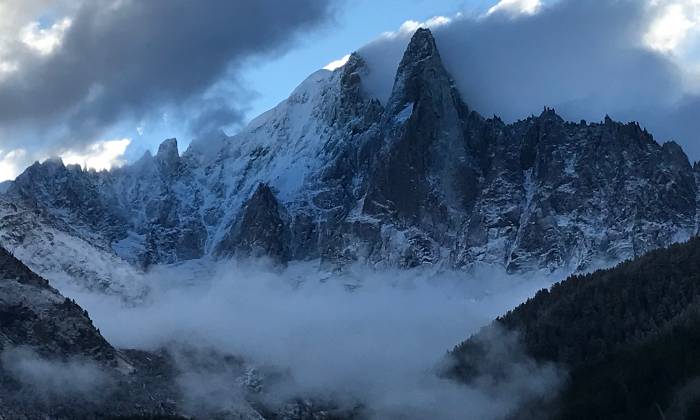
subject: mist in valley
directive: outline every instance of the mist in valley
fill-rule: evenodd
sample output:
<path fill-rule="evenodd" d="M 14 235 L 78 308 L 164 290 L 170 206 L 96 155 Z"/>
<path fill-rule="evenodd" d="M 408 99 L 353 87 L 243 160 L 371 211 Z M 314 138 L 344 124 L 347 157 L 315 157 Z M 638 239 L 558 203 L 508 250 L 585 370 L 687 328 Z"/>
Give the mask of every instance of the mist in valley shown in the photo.
<path fill-rule="evenodd" d="M 495 337 L 490 349 L 509 374 L 499 378 L 478 378 L 467 387 L 443 376 L 449 365 L 448 351 L 502 313 L 518 305 L 540 289 L 559 279 L 564 274 L 513 276 L 495 268 L 477 268 L 468 273 L 432 269 L 396 270 L 375 270 L 358 265 L 339 272 L 326 272 L 316 263 L 294 263 L 283 269 L 264 262 L 247 260 L 215 263 L 194 261 L 173 266 L 156 266 L 138 280 L 147 286 L 147 292 L 137 300 L 77 289 L 69 283 L 55 285 L 85 308 L 106 339 L 118 348 L 157 351 L 165 349 L 173 355 L 180 372 L 177 383 L 192 413 L 231 409 L 242 404 L 252 385 L 267 406 L 275 406 L 296 398 L 308 398 L 349 409 L 356 408 L 370 418 L 501 418 L 527 399 L 551 396 L 565 374 L 552 366 L 541 366 L 519 354 L 513 354 L 513 337 Z"/>

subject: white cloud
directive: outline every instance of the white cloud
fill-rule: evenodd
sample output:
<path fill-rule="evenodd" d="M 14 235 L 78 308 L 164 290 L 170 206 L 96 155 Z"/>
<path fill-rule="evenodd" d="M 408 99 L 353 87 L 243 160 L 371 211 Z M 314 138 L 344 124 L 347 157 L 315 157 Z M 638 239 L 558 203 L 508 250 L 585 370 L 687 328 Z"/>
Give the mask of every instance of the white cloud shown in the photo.
<path fill-rule="evenodd" d="M 671 1 L 662 1 L 658 0 L 652 3 L 652 7 L 659 7 L 658 17 L 654 19 L 646 35 L 644 40 L 648 46 L 655 50 L 666 53 L 676 52 L 678 49 L 687 38 L 691 31 L 697 29 L 700 24 L 700 0 Z"/>
<path fill-rule="evenodd" d="M 131 144 L 132 140 L 127 138 L 95 142 L 82 150 L 69 150 L 59 154 L 59 156 L 65 164 L 77 164 L 84 168 L 100 170 L 106 170 L 124 165 L 126 162 L 123 158 L 127 148 Z M 14 179 L 28 166 L 35 161 L 44 161 L 48 156 L 44 154 L 39 155 L 30 153 L 24 147 L 5 151 L 0 149 L 0 182 Z"/>
<path fill-rule="evenodd" d="M 474 386 L 463 386 L 438 377 L 435 372 L 447 351 L 494 318 L 551 283 L 557 276 L 510 276 L 496 268 L 480 268 L 469 274 L 429 269 L 378 272 L 359 265 L 335 274 L 323 272 L 315 262 L 294 263 L 281 270 L 259 261 L 225 261 L 205 267 L 193 261 L 175 266 L 155 266 L 136 280 L 150 288 L 139 304 L 127 303 L 119 297 L 74 288 L 61 282 L 51 282 L 66 295 L 76 299 L 89 313 L 106 338 L 117 347 L 152 350 L 179 343 L 188 353 L 202 355 L 204 364 L 219 363 L 212 355 L 234 355 L 265 370 L 286 372 L 265 378 L 261 398 L 276 401 L 299 396 L 329 398 L 343 407 L 363 403 L 371 419 L 500 419 L 527 397 L 551 394 L 558 384 L 558 373 L 545 366 L 526 370 L 514 352 L 493 352 L 507 356 L 500 361 L 508 375 L 496 384 L 491 381 L 475 381 Z M 226 400 L 236 390 L 216 372 L 185 371 L 177 381 L 186 397 L 212 404 L 218 399 Z"/>
<path fill-rule="evenodd" d="M 389 39 L 406 36 L 411 34 L 420 28 L 428 28 L 432 29 L 447 25 L 451 23 L 453 19 L 461 17 L 462 13 L 457 13 L 454 17 L 436 16 L 422 22 L 413 20 L 408 20 L 402 23 L 402 24 L 397 31 L 388 31 L 381 34 L 381 38 L 389 38 Z"/>
<path fill-rule="evenodd" d="M 0 56 L 0 83 L 6 78 L 10 76 L 14 73 L 19 70 L 19 64 L 15 61 L 3 61 L 1 54 Z"/>
<path fill-rule="evenodd" d="M 0 79 L 4 74 L 11 73 L 17 71 L 19 67 L 17 63 L 12 61 L 0 61 Z"/>
<path fill-rule="evenodd" d="M 32 22 L 23 28 L 20 33 L 20 39 L 24 44 L 42 55 L 49 55 L 60 45 L 64 35 L 73 22 L 68 18 L 64 18 L 48 28 L 42 28 L 38 22 Z"/>
<path fill-rule="evenodd" d="M 28 158 L 26 150 L 22 149 L 15 149 L 7 152 L 0 150 L 0 182 L 14 179 L 25 166 L 28 162 Z"/>
<path fill-rule="evenodd" d="M 49 401 L 51 397 L 69 397 L 76 398 L 90 394 L 90 396 L 97 396 L 94 391 L 105 388 L 109 383 L 109 376 L 93 361 L 88 359 L 74 358 L 67 360 L 53 360 L 44 358 L 28 347 L 12 347 L 4 350 L 0 355 L 0 363 L 14 379 L 31 388 L 35 394 L 36 399 Z"/>
<path fill-rule="evenodd" d="M 495 13 L 506 13 L 512 15 L 526 14 L 531 15 L 537 13 L 542 6 L 541 0 L 500 0 L 498 4 L 495 5 L 488 10 L 487 15 L 491 15 Z"/>
<path fill-rule="evenodd" d="M 85 168 L 100 170 L 108 170 L 114 167 L 122 166 L 125 162 L 122 158 L 132 140 L 127 138 L 98 142 L 88 146 L 85 150 L 79 151 L 69 151 L 59 155 L 65 164 L 77 164 Z"/>
<path fill-rule="evenodd" d="M 345 65 L 351 56 L 349 54 L 337 60 L 331 62 L 324 67 L 325 70 L 333 71 Z"/>

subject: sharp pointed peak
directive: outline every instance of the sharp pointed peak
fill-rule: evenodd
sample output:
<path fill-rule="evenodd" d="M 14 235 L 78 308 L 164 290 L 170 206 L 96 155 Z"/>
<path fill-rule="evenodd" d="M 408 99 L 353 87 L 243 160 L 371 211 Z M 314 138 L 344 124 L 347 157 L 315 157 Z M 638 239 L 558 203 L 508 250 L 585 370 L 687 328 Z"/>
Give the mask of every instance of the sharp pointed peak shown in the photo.
<path fill-rule="evenodd" d="M 421 28 L 416 31 L 411 39 L 397 70 L 391 95 L 388 102 L 388 108 L 392 111 L 392 115 L 403 110 L 407 103 L 416 101 L 425 91 L 430 90 L 435 94 L 439 91 L 443 92 L 455 90 L 454 82 L 443 65 L 438 49 L 432 34 L 429 29 Z"/>
<path fill-rule="evenodd" d="M 431 45 L 435 45 L 434 37 L 430 29 L 423 27 L 421 27 L 416 30 L 412 36 L 410 43 L 413 44 L 424 45 L 426 44 Z"/>
<path fill-rule="evenodd" d="M 429 29 L 420 28 L 415 32 L 406 49 L 397 71 L 397 78 L 407 74 L 421 72 L 428 68 L 431 68 L 436 71 L 430 72 L 435 76 L 443 75 L 452 83 L 450 78 L 445 69 L 441 59 L 437 45 Z"/>
<path fill-rule="evenodd" d="M 278 200 L 274 189 L 267 183 L 261 182 L 257 186 L 253 192 L 249 197 L 247 201 L 248 206 L 252 205 L 257 205 L 260 203 L 267 203 L 270 205 L 280 205 Z"/>
<path fill-rule="evenodd" d="M 417 60 L 423 60 L 435 56 L 439 57 L 439 53 L 436 42 L 430 29 L 424 28 L 419 28 L 414 33 L 408 45 L 404 56 L 404 60 L 409 59 L 416 61 Z"/>

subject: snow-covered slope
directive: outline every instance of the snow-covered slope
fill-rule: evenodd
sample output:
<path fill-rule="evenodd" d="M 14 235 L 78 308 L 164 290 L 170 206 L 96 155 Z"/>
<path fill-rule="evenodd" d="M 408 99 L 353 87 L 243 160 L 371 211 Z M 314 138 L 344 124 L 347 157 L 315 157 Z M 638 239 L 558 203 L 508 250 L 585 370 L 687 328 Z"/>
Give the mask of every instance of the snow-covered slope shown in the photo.
<path fill-rule="evenodd" d="M 636 124 L 566 122 L 550 110 L 508 126 L 497 118 L 486 119 L 467 107 L 442 64 L 437 47 L 429 30 L 417 30 L 399 66 L 393 91 L 385 106 L 365 94 L 362 81 L 372 70 L 354 53 L 345 66 L 333 72 L 321 70 L 302 83 L 288 99 L 250 123 L 238 135 L 196 140 L 181 156 L 174 139 L 164 141 L 155 157 L 148 154 L 136 163 L 108 172 L 85 171 L 54 160 L 31 166 L 0 197 L 0 241 L 46 277 L 92 278 L 92 285 L 134 291 L 127 279 L 152 264 L 245 255 L 266 255 L 282 263 L 292 260 L 319 259 L 335 267 L 349 262 L 408 267 L 432 263 L 461 269 L 482 263 L 501 265 L 512 271 L 569 269 L 582 270 L 628 258 L 690 236 L 697 231 L 698 177 L 681 148 L 671 142 L 662 146 Z"/>

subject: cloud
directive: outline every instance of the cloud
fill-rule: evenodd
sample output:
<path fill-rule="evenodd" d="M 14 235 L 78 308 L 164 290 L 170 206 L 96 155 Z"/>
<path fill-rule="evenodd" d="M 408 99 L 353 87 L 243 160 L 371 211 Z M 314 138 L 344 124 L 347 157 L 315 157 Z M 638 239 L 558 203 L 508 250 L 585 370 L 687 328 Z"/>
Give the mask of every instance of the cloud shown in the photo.
<path fill-rule="evenodd" d="M 540 0 L 500 0 L 499 2 L 488 10 L 487 14 L 490 15 L 498 13 L 506 13 L 511 15 L 526 14 L 534 14 L 541 8 L 542 4 Z"/>
<path fill-rule="evenodd" d="M 284 269 L 274 268 L 258 261 L 230 261 L 211 266 L 201 262 L 155 267 L 139 281 L 152 288 L 140 304 L 125 303 L 119 298 L 78 290 L 53 282 L 62 291 L 87 309 L 96 325 L 110 342 L 119 347 L 155 350 L 166 345 L 169 349 L 194 348 L 188 354 L 234 355 L 263 370 L 277 372 L 276 379 L 262 378 L 265 396 L 272 403 L 300 395 L 335 401 L 348 408 L 362 402 L 371 418 L 439 419 L 468 418 L 480 419 L 499 418 L 527 396 L 551 393 L 558 383 L 558 375 L 549 367 L 540 367 L 521 355 L 512 354 L 500 361 L 514 373 L 496 387 L 486 378 L 476 386 L 464 386 L 440 377 L 437 373 L 446 351 L 498 315 L 532 295 L 539 288 L 548 286 L 554 278 L 508 276 L 500 269 L 483 269 L 472 273 L 426 270 L 376 272 L 359 265 L 344 273 L 325 273 L 314 263 L 295 263 Z M 184 371 L 178 382 L 185 393 L 202 404 L 226 406 L 235 403 L 237 397 L 230 385 L 234 379 L 214 356 L 210 364 L 199 358 L 194 370 L 180 364 Z M 213 370 L 201 367 L 219 366 Z"/>
<path fill-rule="evenodd" d="M 75 0 L 25 0 L 21 1 L 6 1 L 0 2 L 0 16 L 4 17 L 0 21 L 0 69 L 6 67 L 17 69 L 22 56 L 26 53 L 27 43 L 23 42 L 23 36 L 29 32 L 33 34 L 47 32 L 47 28 L 36 21 L 37 17 L 48 17 L 56 15 L 63 15 L 73 13 L 79 2 Z M 56 19 L 60 27 L 60 19 Z"/>
<path fill-rule="evenodd" d="M 122 166 L 126 162 L 122 159 L 126 150 L 133 140 L 125 138 L 98 142 L 88 146 L 83 152 L 69 151 L 59 155 L 65 164 L 77 164 L 84 168 L 100 170 L 108 170 L 114 167 Z"/>
<path fill-rule="evenodd" d="M 700 1 L 694 0 L 656 0 L 652 2 L 652 7 L 658 10 L 657 16 L 654 20 L 645 37 L 645 42 L 653 48 L 665 53 L 677 51 L 678 48 L 693 31 L 697 31 L 700 24 Z"/>
<path fill-rule="evenodd" d="M 35 403 L 52 399 L 69 397 L 83 399 L 98 398 L 102 396 L 99 391 L 104 391 L 104 387 L 110 383 L 110 378 L 94 361 L 76 358 L 68 360 L 51 360 L 41 356 L 29 348 L 22 347 L 6 348 L 0 355 L 0 367 L 18 382 L 31 388 L 26 393 L 26 397 L 32 399 Z M 41 401 L 36 401 L 37 397 Z"/>
<path fill-rule="evenodd" d="M 49 28 L 41 28 L 38 22 L 33 22 L 27 25 L 20 33 L 21 41 L 30 48 L 43 55 L 50 55 L 56 48 L 60 46 L 66 31 L 70 28 L 72 22 L 69 18 L 65 18 L 54 24 Z"/>
<path fill-rule="evenodd" d="M 432 29 L 449 24 L 454 19 L 446 16 L 436 16 L 421 22 L 413 20 L 408 20 L 403 23 L 402 24 L 397 31 L 388 31 L 381 34 L 380 39 L 387 39 L 392 40 L 398 38 L 405 38 L 409 37 L 418 29 L 423 27 Z M 461 14 L 457 14 L 456 17 L 461 17 Z"/>
<path fill-rule="evenodd" d="M 128 138 L 98 141 L 81 147 L 70 149 L 64 149 L 57 154 L 65 164 L 76 164 L 86 169 L 107 170 L 126 164 L 125 154 L 132 140 Z M 43 161 L 51 157 L 39 151 L 32 153 L 22 147 L 6 151 L 0 150 L 0 182 L 14 179 L 19 173 L 32 163 L 36 161 Z"/>
<path fill-rule="evenodd" d="M 0 149 L 0 182 L 8 180 L 14 179 L 16 176 L 29 162 L 27 158 L 27 153 L 25 149 L 19 148 L 5 152 Z"/>
<path fill-rule="evenodd" d="M 488 116 L 495 114 L 512 121 L 539 113 L 544 106 L 553 107 L 570 120 L 602 120 L 606 113 L 617 119 L 639 121 L 662 141 L 674 139 L 681 142 L 692 159 L 700 159 L 700 120 L 692 115 L 700 113 L 698 97 L 700 56 L 689 47 L 700 42 L 696 0 L 662 0 L 650 1 L 616 0 L 588 1 L 560 0 L 536 6 L 537 2 L 501 1 L 485 15 L 460 15 L 450 18 L 448 23 L 432 28 L 444 62 L 454 78 L 467 105 Z M 360 49 L 372 71 L 366 82 L 369 92 L 384 100 L 390 93 L 395 71 L 411 32 L 400 30 L 390 36 L 383 36 Z M 507 9 L 527 12 L 518 14 L 496 13 Z"/>
<path fill-rule="evenodd" d="M 146 2 L 133 0 L 60 0 L 56 2 L 31 0 L 0 5 L 3 17 L 0 29 L 0 68 L 4 69 L 0 77 L 0 127 L 6 132 L 2 139 L 4 148 L 40 148 L 48 155 L 59 149 L 78 148 L 95 142 L 113 125 L 127 121 L 139 122 L 157 118 L 165 112 L 197 118 L 200 104 L 211 114 L 208 99 L 204 94 L 214 85 L 224 79 L 237 84 L 238 71 L 250 58 L 275 54 L 289 47 L 301 32 L 308 31 L 329 19 L 334 10 L 333 2 L 322 0 L 302 0 L 291 3 L 268 0 L 249 2 L 213 0 L 204 4 L 187 0 L 155 0 Z M 218 100 L 227 102 L 214 115 L 217 124 L 240 122 L 240 110 L 246 106 L 245 96 L 220 96 Z M 20 23 L 5 23 L 7 15 Z"/>
<path fill-rule="evenodd" d="M 337 60 L 335 60 L 331 62 L 324 67 L 325 70 L 333 71 L 345 65 L 351 56 L 348 54 L 343 57 Z"/>

